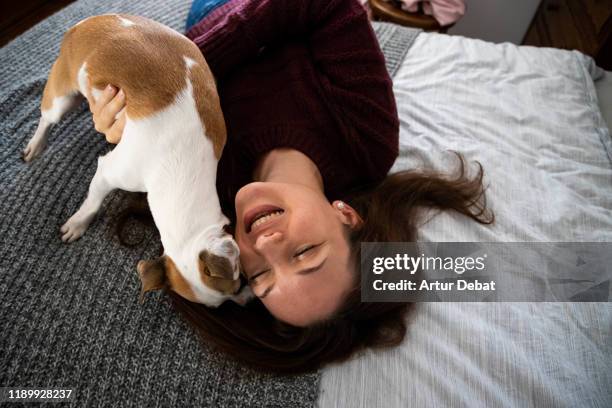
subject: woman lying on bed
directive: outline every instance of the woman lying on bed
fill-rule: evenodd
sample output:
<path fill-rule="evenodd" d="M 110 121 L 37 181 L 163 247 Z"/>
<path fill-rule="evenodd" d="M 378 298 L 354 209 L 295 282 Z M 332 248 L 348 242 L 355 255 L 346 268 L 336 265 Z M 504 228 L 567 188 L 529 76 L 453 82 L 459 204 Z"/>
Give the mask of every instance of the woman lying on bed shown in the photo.
<path fill-rule="evenodd" d="M 382 54 L 363 8 L 354 0 L 313 0 L 294 2 L 279 0 L 232 0 L 219 7 L 189 30 L 188 35 L 201 49 L 216 78 L 229 136 L 218 168 L 218 190 L 222 204 L 233 221 L 243 270 L 257 298 L 244 308 L 229 302 L 214 310 L 188 301 L 169 291 L 174 306 L 208 343 L 257 368 L 283 372 L 298 372 L 316 369 L 325 363 L 347 359 L 354 351 L 367 347 L 385 347 L 399 344 L 405 336 L 407 303 L 360 303 L 360 243 L 367 241 L 415 241 L 420 207 L 455 210 L 481 223 L 493 222 L 483 202 L 482 168 L 474 179 L 467 176 L 461 156 L 458 173 L 448 176 L 418 171 L 387 175 L 398 154 L 399 122 L 390 78 Z M 92 108 L 97 130 L 120 137 L 124 120 L 114 120 L 125 103 L 122 93 L 111 88 Z M 268 216 L 255 220 L 253 216 L 263 213 Z"/>

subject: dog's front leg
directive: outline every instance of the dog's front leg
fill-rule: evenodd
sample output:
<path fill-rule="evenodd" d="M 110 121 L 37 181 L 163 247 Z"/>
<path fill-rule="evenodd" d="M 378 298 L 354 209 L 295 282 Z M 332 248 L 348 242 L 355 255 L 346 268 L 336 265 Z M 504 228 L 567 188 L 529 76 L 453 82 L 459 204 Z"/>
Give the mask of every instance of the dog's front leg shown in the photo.
<path fill-rule="evenodd" d="M 109 172 L 113 170 L 110 164 L 112 152 L 104 156 L 99 158 L 96 172 L 90 184 L 88 194 L 85 200 L 77 212 L 69 218 L 67 222 L 60 229 L 62 235 L 61 239 L 65 242 L 70 242 L 74 241 L 82 236 L 100 208 L 105 197 L 116 187 L 112 184 Z"/>

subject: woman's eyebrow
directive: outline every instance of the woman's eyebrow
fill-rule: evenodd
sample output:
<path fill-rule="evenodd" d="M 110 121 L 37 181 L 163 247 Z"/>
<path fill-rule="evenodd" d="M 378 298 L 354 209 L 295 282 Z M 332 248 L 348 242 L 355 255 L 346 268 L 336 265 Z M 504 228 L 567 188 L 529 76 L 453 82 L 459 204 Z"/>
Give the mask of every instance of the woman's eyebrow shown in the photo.
<path fill-rule="evenodd" d="M 317 265 L 312 267 L 301 270 L 296 273 L 299 275 L 305 275 L 313 273 L 321 269 L 327 260 L 327 256 L 324 260 Z M 257 297 L 260 299 L 264 299 L 273 288 L 275 284 L 273 284 L 267 288 L 266 289 L 262 294 Z"/>

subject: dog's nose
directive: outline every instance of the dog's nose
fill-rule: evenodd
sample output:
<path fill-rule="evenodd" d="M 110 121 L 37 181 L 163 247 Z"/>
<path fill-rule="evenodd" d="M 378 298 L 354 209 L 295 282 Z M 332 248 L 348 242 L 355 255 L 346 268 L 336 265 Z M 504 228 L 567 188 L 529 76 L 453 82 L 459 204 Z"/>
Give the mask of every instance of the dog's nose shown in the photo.
<path fill-rule="evenodd" d="M 237 295 L 240 291 L 242 286 L 241 285 L 241 280 L 239 279 L 237 279 L 234 284 L 234 290 L 232 294 L 235 295 Z"/>

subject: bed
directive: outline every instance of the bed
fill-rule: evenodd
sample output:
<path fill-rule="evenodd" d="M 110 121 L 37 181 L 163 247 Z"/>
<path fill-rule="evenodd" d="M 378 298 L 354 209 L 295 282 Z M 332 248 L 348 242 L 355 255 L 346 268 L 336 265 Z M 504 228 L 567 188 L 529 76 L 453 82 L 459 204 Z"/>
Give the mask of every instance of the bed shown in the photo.
<path fill-rule="evenodd" d="M 135 249 L 120 248 L 106 219 L 126 205 L 120 192 L 106 199 L 103 214 L 79 242 L 65 247 L 56 233 L 60 225 L 80 204 L 95 169 L 96 157 L 110 148 L 93 129 L 86 106 L 82 106 L 51 133 L 49 150 L 28 168 L 17 157 L 36 125 L 41 91 L 64 29 L 89 15 L 122 11 L 151 17 L 182 30 L 190 0 L 171 0 L 160 5 L 153 1 L 81 0 L 52 16 L 0 51 L 0 317 L 0 386 L 43 386 L 74 387 L 78 406 L 107 406 L 122 400 L 122 406 L 318 406 L 322 407 L 497 406 L 612 406 L 612 308 L 610 303 L 574 303 L 538 304 L 422 303 L 410 319 L 408 337 L 401 347 L 385 352 L 370 352 L 310 375 L 286 377 L 259 374 L 229 362 L 214 351 L 200 348 L 194 335 L 171 311 L 161 295 L 153 295 L 143 307 L 137 303 L 138 279 L 133 270 L 137 260 L 154 255 L 160 249 L 156 236 L 146 229 L 144 243 Z M 375 28 L 393 78 L 401 124 L 401 154 L 393 170 L 425 165 L 444 170 L 454 164 L 447 149 L 454 149 L 483 164 L 497 224 L 484 228 L 453 214 L 440 214 L 421 228 L 421 241 L 612 241 L 612 141 L 603 115 L 611 115 L 612 78 L 581 53 L 481 42 L 460 37 L 421 33 L 379 23 Z"/>
<path fill-rule="evenodd" d="M 596 67 L 590 58 L 577 52 L 490 43 L 456 36 L 422 33 L 416 38 L 393 79 L 401 123 L 401 154 L 393 170 L 425 165 L 442 170 L 452 169 L 455 161 L 447 149 L 462 151 L 468 159 L 480 161 L 484 167 L 489 201 L 496 214 L 496 225 L 483 227 L 453 213 L 440 214 L 422 227 L 418 240 L 436 242 L 587 241 L 608 242 L 612 240 L 612 146 L 609 129 L 601 112 L 610 120 L 612 101 L 611 74 Z M 407 338 L 399 348 L 385 352 L 368 352 L 350 362 L 329 368 L 322 373 L 318 404 L 322 407 L 608 407 L 612 405 L 612 303 L 420 303 L 410 322 Z"/>

